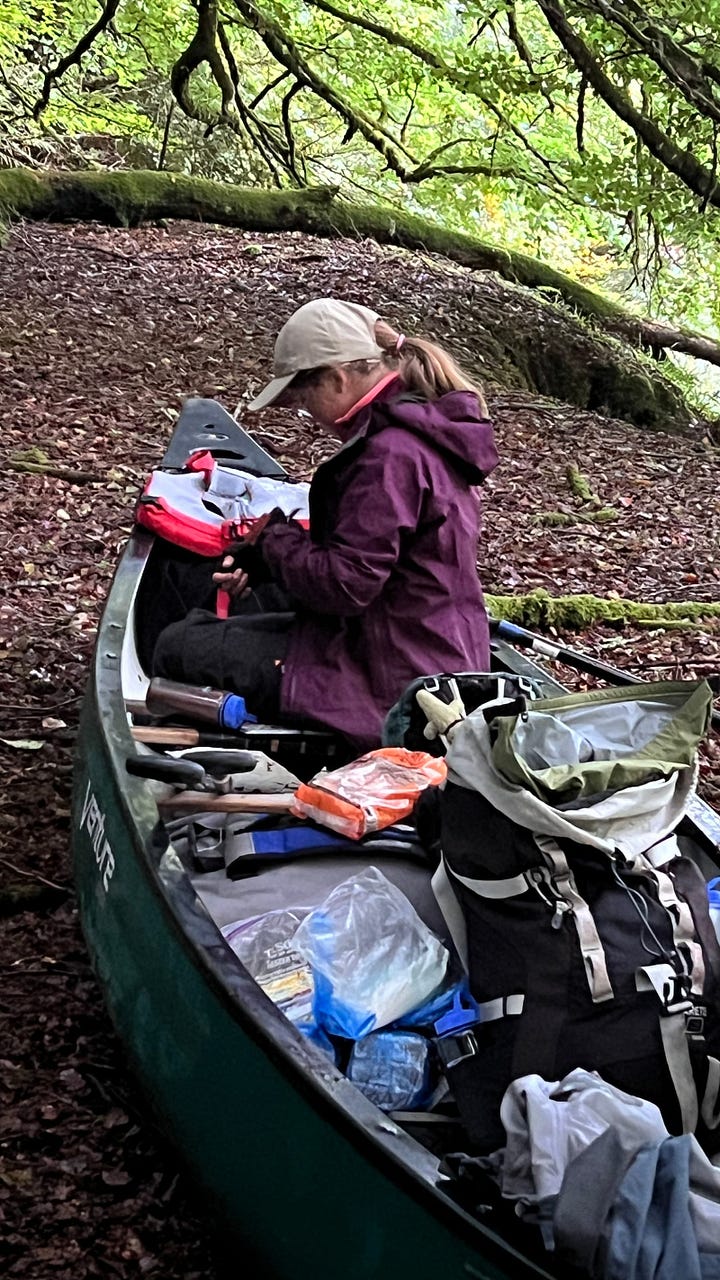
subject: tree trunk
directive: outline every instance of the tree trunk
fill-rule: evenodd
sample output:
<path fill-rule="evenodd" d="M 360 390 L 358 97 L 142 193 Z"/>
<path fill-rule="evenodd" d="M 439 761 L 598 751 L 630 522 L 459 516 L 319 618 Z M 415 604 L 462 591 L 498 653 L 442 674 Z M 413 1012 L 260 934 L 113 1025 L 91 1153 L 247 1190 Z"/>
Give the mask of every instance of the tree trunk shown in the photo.
<path fill-rule="evenodd" d="M 352 204 L 338 198 L 335 187 L 277 191 L 242 187 L 158 171 L 89 172 L 35 171 L 20 168 L 0 171 L 0 221 L 20 217 L 53 221 L 94 220 L 112 225 L 130 227 L 167 218 L 189 219 L 265 232 L 299 231 L 325 237 L 365 238 L 418 251 L 439 253 L 470 269 L 495 272 L 506 281 L 538 290 L 545 323 L 524 350 L 518 350 L 512 337 L 504 344 L 506 357 L 521 370 L 525 387 L 643 426 L 683 431 L 695 417 L 674 385 L 638 349 L 657 351 L 669 346 L 720 365 L 720 345 L 709 339 L 634 317 L 614 303 L 530 256 L 505 250 L 465 234 L 445 229 L 417 216 L 382 206 Z M 574 321 L 566 308 L 594 321 L 592 328 Z"/>

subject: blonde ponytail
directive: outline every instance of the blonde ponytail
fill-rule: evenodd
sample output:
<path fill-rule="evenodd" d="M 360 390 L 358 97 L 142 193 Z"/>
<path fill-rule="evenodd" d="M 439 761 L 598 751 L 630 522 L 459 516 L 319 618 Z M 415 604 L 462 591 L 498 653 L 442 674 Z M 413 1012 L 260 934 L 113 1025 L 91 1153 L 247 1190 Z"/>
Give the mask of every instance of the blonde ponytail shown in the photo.
<path fill-rule="evenodd" d="M 431 400 L 453 391 L 470 391 L 477 396 L 481 415 L 487 418 L 488 410 L 484 394 L 480 386 L 467 377 L 456 361 L 441 347 L 427 339 L 407 336 L 396 332 L 385 320 L 378 319 L 375 325 L 375 339 L 383 351 L 383 363 L 400 374 L 407 389 Z"/>

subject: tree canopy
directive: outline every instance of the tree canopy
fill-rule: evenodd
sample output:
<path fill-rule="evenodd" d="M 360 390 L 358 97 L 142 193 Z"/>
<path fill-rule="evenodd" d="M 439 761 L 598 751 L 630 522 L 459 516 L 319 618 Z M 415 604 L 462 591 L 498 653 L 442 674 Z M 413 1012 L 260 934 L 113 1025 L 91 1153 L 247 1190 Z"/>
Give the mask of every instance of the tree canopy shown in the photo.
<path fill-rule="evenodd" d="M 720 324 L 716 243 L 720 188 L 717 157 L 720 116 L 720 0 L 501 0 L 127 0 L 6 0 L 0 19 L 0 162 L 163 168 L 252 185 L 282 186 L 335 185 L 348 194 L 377 199 L 514 248 L 519 248 L 672 320 L 684 319 L 715 334 Z"/>

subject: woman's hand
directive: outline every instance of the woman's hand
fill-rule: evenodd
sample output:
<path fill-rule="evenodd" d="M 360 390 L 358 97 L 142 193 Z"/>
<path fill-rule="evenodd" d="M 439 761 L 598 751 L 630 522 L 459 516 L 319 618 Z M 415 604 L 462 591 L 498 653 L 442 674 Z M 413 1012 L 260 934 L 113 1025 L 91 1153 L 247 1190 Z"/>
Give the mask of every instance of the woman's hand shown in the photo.
<path fill-rule="evenodd" d="M 275 508 L 253 521 L 251 528 L 229 551 L 223 559 L 220 571 L 213 574 L 213 581 L 218 588 L 227 591 L 231 598 L 236 599 L 246 597 L 259 584 L 272 580 L 272 576 L 263 558 L 261 543 L 263 534 L 267 528 L 280 523 L 287 523 L 287 515 L 279 508 Z"/>
<path fill-rule="evenodd" d="M 231 554 L 223 558 L 221 570 L 212 575 L 212 579 L 218 588 L 227 592 L 231 599 L 242 599 L 252 593 L 249 584 L 249 574 L 241 568 L 233 568 L 234 558 Z"/>

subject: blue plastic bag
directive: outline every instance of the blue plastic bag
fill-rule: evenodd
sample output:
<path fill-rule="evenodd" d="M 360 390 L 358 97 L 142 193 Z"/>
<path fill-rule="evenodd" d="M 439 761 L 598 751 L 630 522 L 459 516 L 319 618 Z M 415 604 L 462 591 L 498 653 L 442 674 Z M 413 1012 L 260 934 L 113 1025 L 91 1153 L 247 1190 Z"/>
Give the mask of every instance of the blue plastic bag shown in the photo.
<path fill-rule="evenodd" d="M 348 1064 L 346 1075 L 372 1103 L 385 1111 L 421 1109 L 431 1096 L 434 1087 L 430 1046 L 427 1040 L 415 1031 L 389 1031 L 374 1032 L 355 1043 Z"/>
<path fill-rule="evenodd" d="M 419 917 L 407 897 L 375 867 L 370 867 L 337 886 L 320 906 L 308 914 L 293 936 L 293 946 L 311 967 L 315 986 L 313 1010 L 316 1021 L 329 1033 L 354 1040 L 393 1022 L 428 1000 L 444 983 L 450 953 Z"/>

